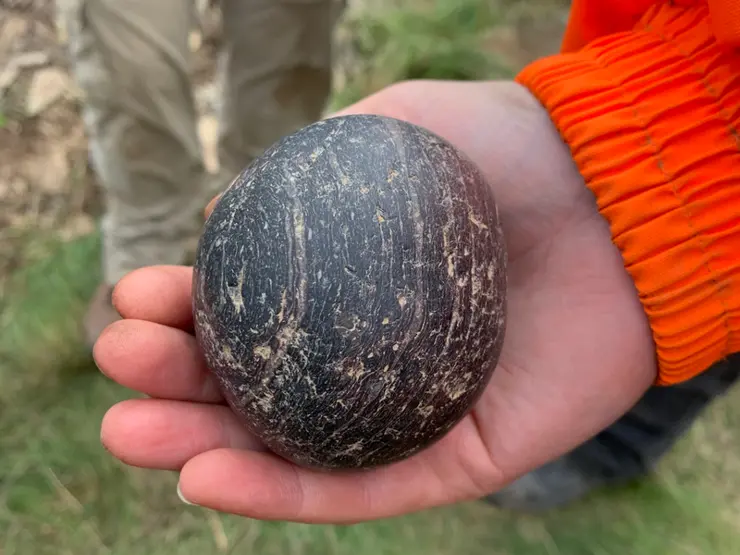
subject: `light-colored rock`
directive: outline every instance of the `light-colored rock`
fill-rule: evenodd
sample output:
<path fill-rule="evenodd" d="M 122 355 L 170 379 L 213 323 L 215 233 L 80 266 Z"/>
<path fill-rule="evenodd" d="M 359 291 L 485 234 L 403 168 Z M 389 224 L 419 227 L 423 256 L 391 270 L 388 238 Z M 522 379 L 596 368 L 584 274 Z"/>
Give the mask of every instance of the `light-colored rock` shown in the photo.
<path fill-rule="evenodd" d="M 16 42 L 28 31 L 28 20 L 13 14 L 4 14 L 0 20 L 0 63 L 12 55 Z"/>
<path fill-rule="evenodd" d="M 9 205 L 13 202 L 15 202 L 24 195 L 28 193 L 29 187 L 27 181 L 17 175 L 7 176 L 4 175 L 0 177 L 0 206 L 5 204 Z"/>
<path fill-rule="evenodd" d="M 0 94 L 13 84 L 20 74 L 21 70 L 36 67 L 42 66 L 48 63 L 49 59 L 48 53 L 40 51 L 36 51 L 18 54 L 12 57 L 0 72 Z"/>
<path fill-rule="evenodd" d="M 53 67 L 38 70 L 33 76 L 27 95 L 25 110 L 26 114 L 32 117 L 38 115 L 54 103 L 64 97 L 71 89 L 69 76 L 63 70 Z"/>
<path fill-rule="evenodd" d="M 218 122 L 216 117 L 212 115 L 205 115 L 199 119 L 198 126 L 198 131 L 202 147 L 205 167 L 209 173 L 215 174 L 219 171 L 218 148 Z"/>
<path fill-rule="evenodd" d="M 55 194 L 63 192 L 67 187 L 67 182 L 71 169 L 70 163 L 64 145 L 59 143 L 53 143 L 38 153 L 26 157 L 22 162 L 19 173 L 35 189 L 44 193 Z"/>
<path fill-rule="evenodd" d="M 92 233 L 95 229 L 95 220 L 89 214 L 83 213 L 78 213 L 66 221 L 59 230 L 58 234 L 61 239 L 65 241 L 69 241 Z"/>
<path fill-rule="evenodd" d="M 197 52 L 201 48 L 203 40 L 202 33 L 198 30 L 193 30 L 189 35 L 189 48 L 192 53 Z"/>

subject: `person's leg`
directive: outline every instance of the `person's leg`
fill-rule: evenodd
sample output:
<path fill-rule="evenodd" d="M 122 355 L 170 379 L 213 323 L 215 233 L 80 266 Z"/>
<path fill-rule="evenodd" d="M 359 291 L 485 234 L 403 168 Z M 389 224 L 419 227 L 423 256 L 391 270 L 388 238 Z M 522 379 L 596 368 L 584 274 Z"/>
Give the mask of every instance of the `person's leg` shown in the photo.
<path fill-rule="evenodd" d="M 189 79 L 189 60 L 188 35 L 193 21 L 192 0 L 77 0 L 71 5 L 65 3 L 63 15 L 69 35 L 69 44 L 76 80 L 86 96 L 83 116 L 89 139 L 91 159 L 105 193 L 106 209 L 103 224 L 103 265 L 104 283 L 93 300 L 86 323 L 89 341 L 94 341 L 104 326 L 118 318 L 110 303 L 111 287 L 127 273 L 140 267 L 156 264 L 181 264 L 197 232 L 200 215 L 207 200 L 200 192 L 204 172 L 196 129 L 196 112 Z"/>
<path fill-rule="evenodd" d="M 565 505 L 600 487 L 623 484 L 649 474 L 660 460 L 687 431 L 712 401 L 724 394 L 736 383 L 740 374 L 740 353 L 714 366 L 706 372 L 687 382 L 671 387 L 652 387 L 632 409 L 611 426 L 563 457 L 532 472 L 485 500 L 501 507 L 527 511 L 545 510 Z"/>
<path fill-rule="evenodd" d="M 222 0 L 223 30 L 223 45 L 219 70 L 223 80 L 223 98 L 220 117 L 219 156 L 222 179 L 230 180 L 268 147 L 281 137 L 321 118 L 332 86 L 332 56 L 333 30 L 343 10 L 345 0 Z"/>

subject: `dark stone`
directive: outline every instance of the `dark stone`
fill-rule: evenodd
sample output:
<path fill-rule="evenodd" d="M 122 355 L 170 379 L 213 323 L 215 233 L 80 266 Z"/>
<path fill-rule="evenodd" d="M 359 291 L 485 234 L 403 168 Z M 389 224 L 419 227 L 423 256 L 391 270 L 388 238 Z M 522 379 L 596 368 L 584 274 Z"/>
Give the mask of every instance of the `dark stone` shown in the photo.
<path fill-rule="evenodd" d="M 196 337 L 230 405 L 247 427 L 274 452 L 301 465 L 320 468 L 365 468 L 405 459 L 438 440 L 470 410 L 486 386 L 500 354 L 506 322 L 506 252 L 494 198 L 478 169 L 449 143 L 423 129 L 395 119 L 373 116 L 347 116 L 319 122 L 281 140 L 236 178 L 210 215 L 198 248 L 193 288 Z"/>

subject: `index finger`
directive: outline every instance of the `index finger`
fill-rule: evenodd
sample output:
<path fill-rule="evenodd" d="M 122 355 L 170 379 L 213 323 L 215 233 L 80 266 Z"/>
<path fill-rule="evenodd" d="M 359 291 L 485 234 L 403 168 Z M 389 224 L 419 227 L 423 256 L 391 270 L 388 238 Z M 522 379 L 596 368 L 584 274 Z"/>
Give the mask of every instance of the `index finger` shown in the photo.
<path fill-rule="evenodd" d="M 121 316 L 126 319 L 144 320 L 192 332 L 193 326 L 192 303 L 192 268 L 183 266 L 153 266 L 136 270 L 125 276 L 113 290 L 113 304 Z"/>
<path fill-rule="evenodd" d="M 215 196 L 214 196 L 210 202 L 208 204 L 205 209 L 205 217 L 207 220 L 215 207 L 218 201 L 221 197 L 223 195 L 219 194 Z"/>
<path fill-rule="evenodd" d="M 180 496 L 189 503 L 228 513 L 259 519 L 321 524 L 349 524 L 392 517 L 455 502 L 476 499 L 500 487 L 505 481 L 495 468 L 489 466 L 491 458 L 483 457 L 483 463 L 472 464 L 467 460 L 476 459 L 484 446 L 476 437 L 471 420 L 466 420 L 436 444 L 411 458 L 388 466 L 365 470 L 342 472 L 330 472 L 299 467 L 274 454 L 247 449 L 219 448 L 204 452 L 190 459 L 181 469 L 178 489 Z"/>

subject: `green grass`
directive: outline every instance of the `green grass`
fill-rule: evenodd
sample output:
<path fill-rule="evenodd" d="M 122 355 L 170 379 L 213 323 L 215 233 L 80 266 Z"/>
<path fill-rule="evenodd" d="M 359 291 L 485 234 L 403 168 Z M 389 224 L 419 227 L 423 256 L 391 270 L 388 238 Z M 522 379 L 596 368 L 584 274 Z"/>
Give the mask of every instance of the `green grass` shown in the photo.
<path fill-rule="evenodd" d="M 82 346 L 82 330 L 80 324 L 85 304 L 99 280 L 99 241 L 97 234 L 69 243 L 64 243 L 51 239 L 37 238 L 26 250 L 31 251 L 35 249 L 44 253 L 38 257 L 29 252 L 29 259 L 40 258 L 13 276 L 7 288 L 10 292 L 0 307 L 0 405 L 16 400 L 17 396 L 36 388 L 53 386 L 59 378 L 90 366 L 89 355 Z"/>
<path fill-rule="evenodd" d="M 0 555 L 142 555 L 185 555 L 231 553 L 262 555 L 462 555 L 735 555 L 740 541 L 740 390 L 715 404 L 663 464 L 657 477 L 632 486 L 596 495 L 565 510 L 541 517 L 516 516 L 476 502 L 355 526 L 316 526 L 258 522 L 182 505 L 175 494 L 176 475 L 126 467 L 108 455 L 99 443 L 99 424 L 104 413 L 113 403 L 133 395 L 99 375 L 82 343 L 79 325 L 86 303 L 99 278 L 99 239 L 95 234 L 66 244 L 36 238 L 31 264 L 13 278 L 0 315 Z M 359 27 L 357 38 L 367 50 L 369 71 L 359 71 L 334 100 L 340 106 L 398 79 L 413 77 L 481 78 L 505 71 L 475 50 L 479 34 L 499 16 L 477 0 L 433 2 L 431 16 L 416 17 L 406 8 L 376 14 Z"/>
<path fill-rule="evenodd" d="M 717 403 L 665 463 L 658 477 L 628 488 L 602 493 L 574 506 L 541 518 L 515 516 L 476 502 L 373 523 L 344 527 L 264 523 L 222 515 L 181 504 L 175 493 L 176 478 L 173 474 L 128 468 L 110 457 L 99 444 L 99 425 L 104 412 L 116 402 L 132 395 L 97 373 L 88 354 L 81 346 L 78 324 L 85 302 L 97 281 L 98 237 L 92 236 L 58 246 L 53 255 L 30 266 L 15 279 L 14 294 L 4 313 L 0 338 L 0 482 L 0 555 L 91 554 L 95 553 L 181 555 L 209 553 L 398 555 L 464 554 L 673 555 L 732 555 L 740 544 L 740 462 L 740 391 Z"/>
<path fill-rule="evenodd" d="M 512 68 L 506 67 L 496 56 L 480 47 L 486 32 L 501 22 L 501 15 L 493 2 L 477 0 L 412 0 L 398 3 L 395 8 L 384 10 L 369 9 L 346 21 L 346 33 L 350 36 L 358 55 L 352 68 L 348 68 L 346 79 L 334 96 L 331 108 L 335 110 L 359 100 L 370 92 L 399 81 L 414 79 L 475 80 L 511 77 Z"/>

